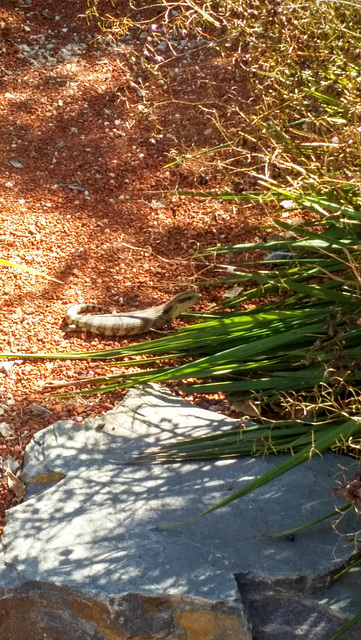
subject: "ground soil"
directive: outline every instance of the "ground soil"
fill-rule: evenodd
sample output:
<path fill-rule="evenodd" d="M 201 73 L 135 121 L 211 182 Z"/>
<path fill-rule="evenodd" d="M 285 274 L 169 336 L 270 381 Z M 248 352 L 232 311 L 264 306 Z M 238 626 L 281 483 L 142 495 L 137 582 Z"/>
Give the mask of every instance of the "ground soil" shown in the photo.
<path fill-rule="evenodd" d="M 97 32 L 96 21 L 89 24 L 77 16 L 85 10 L 86 2 L 49 0 L 2 0 L 0 11 L 1 138 L 0 143 L 1 258 L 31 267 L 54 279 L 49 280 L 11 268 L 1 266 L 0 353 L 60 353 L 109 348 L 130 342 L 63 333 L 61 325 L 66 307 L 85 300 L 123 311 L 159 303 L 183 289 L 196 288 L 214 273 L 212 263 L 193 257 L 198 248 L 261 239 L 253 224 L 259 211 L 251 205 L 228 203 L 220 199 L 175 196 L 174 189 L 232 189 L 234 174 L 221 165 L 202 156 L 189 163 L 164 169 L 165 165 L 182 153 L 192 153 L 226 142 L 214 120 L 215 108 L 227 110 L 227 102 L 237 95 L 247 99 L 247 78 L 234 72 L 231 52 L 222 56 L 204 42 L 185 43 L 177 56 L 159 56 L 163 76 L 151 74 L 140 60 L 148 36 L 135 31 L 114 45 L 95 46 L 92 41 Z M 19 357 L 13 366 L 3 364 L 0 374 L 0 455 L 6 467 L 9 455 L 21 463 L 26 444 L 36 432 L 58 419 L 71 418 L 80 421 L 90 415 L 100 415 L 117 404 L 122 394 L 64 399 L 45 396 L 44 385 L 55 380 L 71 380 L 105 371 L 103 363 L 60 361 L 33 362 Z M 9 475 L 4 472 L 0 489 L 0 526 L 5 524 L 5 510 L 20 500 L 9 486 Z M 222 287 L 201 287 L 202 298 L 197 310 L 210 310 L 221 299 Z M 166 48 L 157 40 L 159 53 Z"/>

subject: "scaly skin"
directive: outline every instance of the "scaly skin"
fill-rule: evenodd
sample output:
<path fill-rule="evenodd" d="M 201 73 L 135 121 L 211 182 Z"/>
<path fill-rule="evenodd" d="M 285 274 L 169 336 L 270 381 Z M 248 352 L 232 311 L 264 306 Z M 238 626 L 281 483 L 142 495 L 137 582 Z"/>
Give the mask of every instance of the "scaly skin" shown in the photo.
<path fill-rule="evenodd" d="M 178 317 L 191 306 L 197 303 L 201 296 L 194 291 L 191 290 L 178 294 L 163 304 L 142 310 L 115 314 L 81 315 L 82 312 L 90 311 L 101 310 L 101 307 L 91 304 L 72 305 L 66 312 L 66 320 L 68 324 L 67 330 L 81 330 L 109 336 L 123 336 L 134 335 L 147 332 L 153 329 L 158 330 L 166 325 L 170 328 L 173 319 Z"/>

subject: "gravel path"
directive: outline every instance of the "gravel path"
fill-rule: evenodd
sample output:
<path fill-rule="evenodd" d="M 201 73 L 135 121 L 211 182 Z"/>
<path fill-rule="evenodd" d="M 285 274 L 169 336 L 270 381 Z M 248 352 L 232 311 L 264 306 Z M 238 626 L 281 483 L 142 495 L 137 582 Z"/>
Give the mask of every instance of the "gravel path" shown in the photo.
<path fill-rule="evenodd" d="M 66 336 L 60 327 L 66 306 L 83 301 L 96 302 L 122 311 L 156 304 L 212 273 L 208 266 L 192 261 L 194 249 L 218 244 L 254 240 L 252 207 L 231 205 L 219 200 L 180 197 L 167 193 L 174 188 L 201 189 L 232 188 L 232 172 L 204 156 L 188 164 L 162 169 L 174 156 L 173 151 L 189 153 L 225 142 L 213 121 L 214 105 L 227 109 L 227 101 L 246 92 L 245 79 L 234 74 L 231 55 L 219 57 L 207 36 L 192 40 L 185 31 L 170 41 L 156 24 L 139 33 L 134 29 L 112 46 L 94 46 L 95 24 L 76 17 L 85 10 L 86 2 L 47 0 L 3 0 L 0 9 L 1 136 L 0 141 L 1 257 L 34 268 L 56 280 L 48 280 L 6 267 L 1 268 L 0 352 L 27 353 L 77 351 L 116 346 L 120 342 L 82 335 Z M 62 400 L 45 397 L 41 390 L 46 382 L 103 373 L 103 364 L 69 361 L 36 363 L 18 359 L 14 365 L 0 365 L 0 461 L 6 469 L 11 458 L 21 464 L 25 446 L 34 433 L 58 419 L 71 417 L 80 420 L 107 411 L 121 396 Z M 0 530 L 5 521 L 5 509 L 19 501 L 4 474 L 0 486 Z M 219 291 L 202 288 L 202 310 L 218 300 Z M 163 70 L 150 73 L 141 61 L 142 57 Z"/>

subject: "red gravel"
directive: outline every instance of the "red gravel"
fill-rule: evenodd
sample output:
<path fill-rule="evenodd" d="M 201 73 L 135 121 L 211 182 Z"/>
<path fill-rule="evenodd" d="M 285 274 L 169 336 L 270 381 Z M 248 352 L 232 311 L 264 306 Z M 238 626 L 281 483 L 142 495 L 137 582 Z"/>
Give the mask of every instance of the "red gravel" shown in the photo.
<path fill-rule="evenodd" d="M 125 310 L 159 303 L 180 290 L 195 286 L 198 280 L 209 276 L 206 265 L 192 261 L 192 252 L 200 247 L 254 240 L 254 230 L 248 226 L 252 207 L 198 198 L 183 198 L 165 193 L 174 188 L 231 188 L 232 182 L 226 171 L 203 157 L 181 168 L 161 169 L 172 159 L 171 150 L 190 153 L 224 142 L 211 117 L 214 104 L 226 104 L 227 87 L 247 95 L 243 78 L 235 78 L 230 57 L 216 58 L 213 52 L 204 51 L 185 65 L 182 57 L 162 69 L 167 82 L 155 78 L 130 57 L 138 45 L 136 40 L 123 47 L 93 47 L 93 26 L 76 16 L 84 11 L 86 3 L 51 0 L 2 0 L 0 11 L 1 138 L 0 142 L 1 258 L 27 265 L 55 278 L 56 282 L 5 267 L 1 267 L 0 352 L 30 353 L 76 351 L 113 347 L 120 342 L 80 335 L 67 337 L 60 327 L 67 306 L 85 300 Z M 46 382 L 103 372 L 105 366 L 100 363 L 60 361 L 31 362 L 19 359 L 10 373 L 0 373 L 0 419 L 14 430 L 10 435 L 0 435 L 0 455 L 21 461 L 26 444 L 36 432 L 60 418 L 82 419 L 90 415 L 100 415 L 119 401 L 121 395 L 64 400 L 45 397 L 41 390 Z M 17 502 L 4 476 L 0 485 L 0 526 L 5 522 L 5 509 Z M 206 309 L 218 299 L 216 289 L 204 289 L 200 309 Z M 46 407 L 50 411 L 41 417 L 33 403 Z M 207 187 L 199 187 L 206 175 Z"/>

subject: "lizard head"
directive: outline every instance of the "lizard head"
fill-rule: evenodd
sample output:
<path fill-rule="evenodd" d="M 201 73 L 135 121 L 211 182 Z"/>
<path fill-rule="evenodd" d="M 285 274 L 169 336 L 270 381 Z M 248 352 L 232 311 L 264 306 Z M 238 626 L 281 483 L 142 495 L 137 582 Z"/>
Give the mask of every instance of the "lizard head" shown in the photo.
<path fill-rule="evenodd" d="M 190 307 L 198 302 L 201 296 L 193 290 L 189 290 L 178 294 L 171 299 L 167 304 L 167 309 L 164 311 L 170 313 L 172 319 L 177 317 L 186 310 Z"/>

